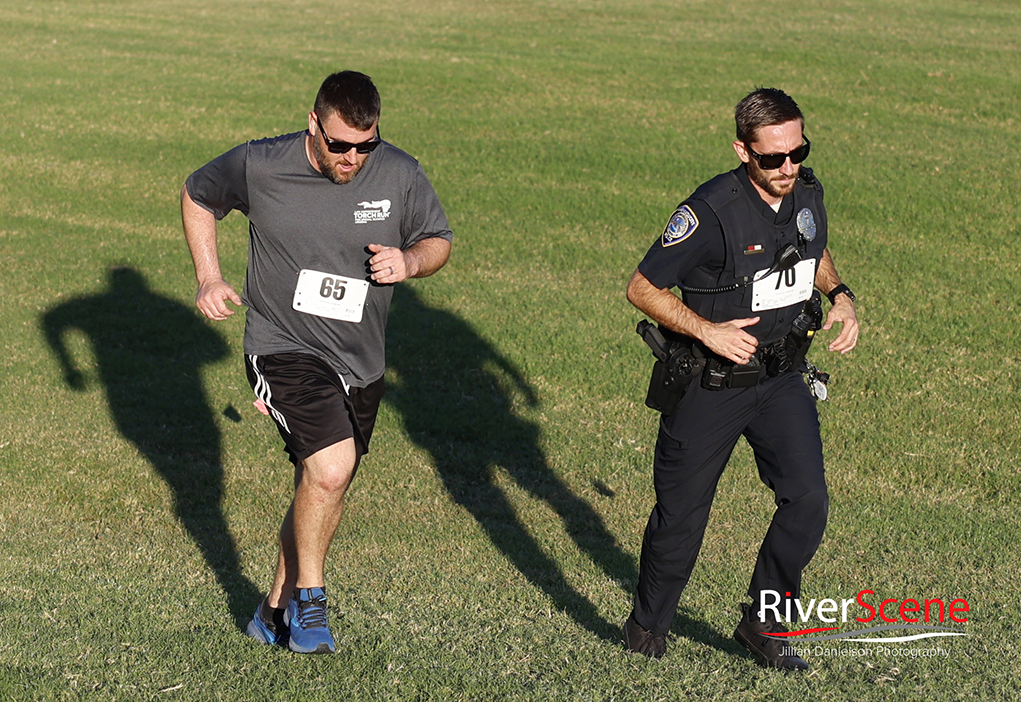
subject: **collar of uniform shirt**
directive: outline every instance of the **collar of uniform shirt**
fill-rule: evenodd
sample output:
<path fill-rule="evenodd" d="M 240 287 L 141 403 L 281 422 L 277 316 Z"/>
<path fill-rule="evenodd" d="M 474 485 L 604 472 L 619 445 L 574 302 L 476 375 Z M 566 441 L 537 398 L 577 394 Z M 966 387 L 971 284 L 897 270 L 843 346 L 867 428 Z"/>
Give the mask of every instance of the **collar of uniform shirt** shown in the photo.
<path fill-rule="evenodd" d="M 748 171 L 748 167 L 744 166 L 742 174 L 739 178 L 752 202 L 756 202 L 763 217 L 777 225 L 785 225 L 793 214 L 794 207 L 793 203 L 794 199 L 793 195 L 784 197 L 780 204 L 779 210 L 774 211 L 770 205 L 764 201 L 752 182 Z"/>

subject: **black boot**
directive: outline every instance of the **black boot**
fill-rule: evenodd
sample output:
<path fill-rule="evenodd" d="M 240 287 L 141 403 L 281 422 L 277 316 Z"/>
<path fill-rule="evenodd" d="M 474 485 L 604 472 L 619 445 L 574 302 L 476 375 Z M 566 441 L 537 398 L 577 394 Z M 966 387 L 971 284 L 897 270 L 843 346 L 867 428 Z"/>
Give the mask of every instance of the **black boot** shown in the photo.
<path fill-rule="evenodd" d="M 751 652 L 758 662 L 765 667 L 787 670 L 808 670 L 808 664 L 796 654 L 789 641 L 782 638 L 774 638 L 762 635 L 766 634 L 787 632 L 786 628 L 771 615 L 767 615 L 767 620 L 764 624 L 755 613 L 753 614 L 751 605 L 741 603 L 742 617 L 734 633 L 735 639 Z"/>
<path fill-rule="evenodd" d="M 662 658 L 666 652 L 666 637 L 662 634 L 655 634 L 641 627 L 633 618 L 629 617 L 624 626 L 624 642 L 627 649 L 654 658 Z"/>

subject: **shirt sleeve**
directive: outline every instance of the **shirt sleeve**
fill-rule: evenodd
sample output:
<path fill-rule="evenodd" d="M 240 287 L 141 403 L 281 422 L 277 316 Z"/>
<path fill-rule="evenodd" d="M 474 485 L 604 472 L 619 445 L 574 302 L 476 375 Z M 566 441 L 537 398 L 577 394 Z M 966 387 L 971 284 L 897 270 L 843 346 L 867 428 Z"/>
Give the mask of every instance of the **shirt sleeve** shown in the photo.
<path fill-rule="evenodd" d="M 218 157 L 190 175 L 186 182 L 188 193 L 194 202 L 212 213 L 217 220 L 221 220 L 232 210 L 238 210 L 247 216 L 249 211 L 249 203 L 247 179 L 247 166 L 248 144 L 244 143 Z"/>
<path fill-rule="evenodd" d="M 701 200 L 688 200 L 681 204 L 673 214 L 660 237 L 650 248 L 637 268 L 656 288 L 667 289 L 682 284 L 686 276 L 697 268 L 720 269 L 724 266 L 726 253 L 721 226 L 718 219 L 709 206 Z"/>
<path fill-rule="evenodd" d="M 451 241 L 453 237 L 445 212 L 434 189 L 421 166 L 418 165 L 410 186 L 401 230 L 402 249 L 406 249 L 422 239 L 437 237 Z"/>

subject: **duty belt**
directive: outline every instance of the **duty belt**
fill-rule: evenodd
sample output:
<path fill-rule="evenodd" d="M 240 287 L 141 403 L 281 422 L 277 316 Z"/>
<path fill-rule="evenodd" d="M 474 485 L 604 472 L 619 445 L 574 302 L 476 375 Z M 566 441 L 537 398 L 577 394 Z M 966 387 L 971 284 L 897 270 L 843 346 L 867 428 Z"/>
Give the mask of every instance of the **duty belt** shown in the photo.
<path fill-rule="evenodd" d="M 793 366 L 770 363 L 783 349 L 784 340 L 781 339 L 757 350 L 746 364 L 739 365 L 714 354 L 709 358 L 703 371 L 701 383 L 704 388 L 711 390 L 721 390 L 727 388 L 741 388 L 754 386 L 766 379 L 791 371 L 796 370 Z"/>

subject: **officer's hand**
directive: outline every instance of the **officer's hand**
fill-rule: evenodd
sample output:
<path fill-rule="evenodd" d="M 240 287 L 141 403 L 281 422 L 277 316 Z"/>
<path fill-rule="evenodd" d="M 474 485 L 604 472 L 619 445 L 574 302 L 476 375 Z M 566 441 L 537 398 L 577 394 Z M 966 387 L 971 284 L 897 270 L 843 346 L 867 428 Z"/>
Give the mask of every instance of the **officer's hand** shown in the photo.
<path fill-rule="evenodd" d="M 208 318 L 215 321 L 221 321 L 234 314 L 234 310 L 230 309 L 226 304 L 228 300 L 234 304 L 240 306 L 242 302 L 240 297 L 228 283 L 220 279 L 200 284 L 196 298 L 196 307 Z"/>
<path fill-rule="evenodd" d="M 843 327 L 839 335 L 827 347 L 832 351 L 838 351 L 843 354 L 848 352 L 856 346 L 859 334 L 859 327 L 853 303 L 847 295 L 836 295 L 836 301 L 831 308 L 822 329 L 829 330 L 836 323 L 841 323 Z"/>
<path fill-rule="evenodd" d="M 384 246 L 377 244 L 369 244 L 368 249 L 375 254 L 368 261 L 371 273 L 371 279 L 375 282 L 381 284 L 395 284 L 413 276 L 415 272 L 410 270 L 414 263 L 414 259 L 398 248 Z"/>
<path fill-rule="evenodd" d="M 754 336 L 744 330 L 745 327 L 751 326 L 759 322 L 759 317 L 734 320 L 722 323 L 711 324 L 702 337 L 702 341 L 709 349 L 735 363 L 740 364 L 747 363 L 757 347 L 758 341 Z"/>

